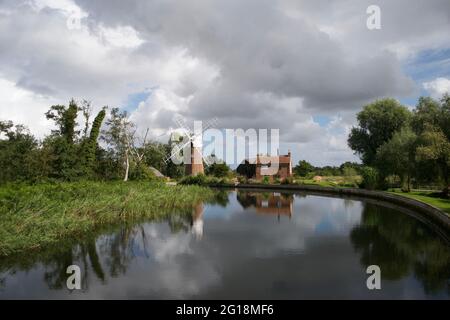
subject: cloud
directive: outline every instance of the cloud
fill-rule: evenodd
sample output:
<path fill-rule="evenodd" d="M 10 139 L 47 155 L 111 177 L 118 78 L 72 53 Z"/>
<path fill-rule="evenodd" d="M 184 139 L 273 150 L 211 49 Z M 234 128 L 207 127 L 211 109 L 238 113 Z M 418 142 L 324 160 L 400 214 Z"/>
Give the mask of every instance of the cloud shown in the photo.
<path fill-rule="evenodd" d="M 449 93 L 450 91 L 450 79 L 440 77 L 431 81 L 423 83 L 423 87 L 430 93 L 432 97 L 438 99 L 442 97 L 445 93 Z"/>
<path fill-rule="evenodd" d="M 0 120 L 10 120 L 17 124 L 26 123 L 32 133 L 41 136 L 48 134 L 48 130 L 52 128 L 52 124 L 45 118 L 44 113 L 48 110 L 50 105 L 56 104 L 56 101 L 50 98 L 19 87 L 12 82 L 4 79 L 0 79 Z M 20 110 L 20 112 L 13 112 L 16 110 Z"/>
<path fill-rule="evenodd" d="M 437 0 L 422 2 L 400 1 L 394 5 L 389 1 L 379 1 L 382 15 L 382 30 L 370 31 L 366 28 L 366 9 L 371 1 L 344 1 L 337 3 L 326 1 L 275 1 L 263 0 L 214 2 L 204 0 L 186 1 L 166 0 L 139 1 L 66 0 L 62 1 L 38 0 L 32 1 L 3 1 L 0 7 L 0 78 L 13 83 L 17 87 L 65 104 L 72 97 L 90 99 L 98 109 L 103 105 L 126 106 L 140 127 L 149 127 L 159 132 L 171 125 L 172 114 L 178 113 L 190 121 L 218 118 L 220 126 L 227 128 L 279 128 L 284 143 L 297 143 L 297 148 L 306 145 L 315 147 L 320 159 L 330 156 L 331 164 L 352 154 L 345 145 L 342 133 L 336 133 L 314 121 L 314 115 L 339 116 L 343 127 L 351 126 L 355 120 L 355 113 L 365 104 L 372 100 L 390 96 L 397 98 L 409 96 L 417 91 L 418 85 L 404 71 L 403 64 L 422 51 L 445 48 L 450 42 L 449 1 Z M 149 90 L 153 93 L 133 107 L 128 104 L 128 95 Z M 75 14 L 80 18 L 80 28 L 67 28 L 67 20 Z M 2 112 L 6 117 L 15 118 L 25 110 L 19 107 Z M 29 124 L 35 119 L 27 118 L 24 123 Z"/>

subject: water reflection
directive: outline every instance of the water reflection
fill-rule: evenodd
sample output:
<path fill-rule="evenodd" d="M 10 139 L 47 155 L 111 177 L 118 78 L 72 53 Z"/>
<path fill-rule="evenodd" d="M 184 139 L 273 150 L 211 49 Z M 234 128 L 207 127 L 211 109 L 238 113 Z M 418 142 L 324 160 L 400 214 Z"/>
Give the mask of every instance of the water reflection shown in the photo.
<path fill-rule="evenodd" d="M 449 297 L 450 261 L 450 247 L 431 229 L 420 221 L 398 211 L 375 204 L 347 199 L 317 197 L 303 194 L 245 191 L 222 191 L 211 203 L 196 203 L 192 208 L 192 214 L 174 214 L 166 221 L 143 223 L 103 229 L 76 243 L 62 243 L 56 247 L 37 253 L 0 260 L 0 298 L 249 298 L 404 298 Z M 383 289 L 379 292 L 368 291 L 365 285 L 366 277 L 365 268 L 372 264 L 380 265 L 382 272 Z M 70 292 L 65 287 L 67 277 L 66 268 L 72 264 L 80 265 L 83 275 L 81 292 Z"/>
<path fill-rule="evenodd" d="M 255 207 L 257 213 L 264 214 L 268 214 L 277 215 L 279 219 L 281 214 L 290 217 L 292 216 L 293 210 L 294 195 L 292 194 L 275 192 L 257 192 L 241 191 L 237 191 L 237 201 L 241 204 L 244 209 L 246 209 L 252 206 Z"/>
<path fill-rule="evenodd" d="M 196 237 L 197 239 L 201 239 L 203 235 L 203 217 L 204 207 L 202 203 L 200 203 L 195 206 L 194 205 L 193 213 L 192 232 Z"/>
<path fill-rule="evenodd" d="M 450 251 L 448 246 L 443 245 L 430 229 L 405 215 L 397 214 L 394 210 L 367 203 L 363 211 L 361 224 L 353 229 L 350 235 L 351 240 L 355 248 L 360 254 L 360 261 L 365 266 L 376 264 L 380 266 L 384 278 L 390 280 L 398 280 L 406 277 L 411 273 L 422 282 L 425 292 L 434 293 L 445 289 L 450 295 Z"/>

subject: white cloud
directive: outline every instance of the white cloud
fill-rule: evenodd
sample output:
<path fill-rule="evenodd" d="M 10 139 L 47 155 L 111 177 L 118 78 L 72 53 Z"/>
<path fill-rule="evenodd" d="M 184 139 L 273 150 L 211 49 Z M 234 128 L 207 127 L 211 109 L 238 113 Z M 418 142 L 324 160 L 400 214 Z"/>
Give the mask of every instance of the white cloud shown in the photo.
<path fill-rule="evenodd" d="M 70 0 L 35 0 L 30 2 L 36 10 L 41 10 L 45 8 L 49 8 L 61 10 L 68 14 L 75 12 L 83 12 L 80 7 Z"/>
<path fill-rule="evenodd" d="M 106 43 L 110 44 L 117 47 L 135 48 L 141 45 L 144 41 L 139 36 L 135 29 L 129 26 L 119 26 L 115 28 L 106 27 L 102 25 L 99 26 L 101 37 L 105 39 Z"/>
<path fill-rule="evenodd" d="M 17 87 L 13 82 L 0 78 L 0 120 L 11 120 L 16 124 L 23 124 L 27 126 L 33 134 L 39 137 L 42 137 L 49 132 L 52 127 L 51 123 L 45 118 L 44 113 L 48 110 L 50 105 L 57 104 L 55 100 L 51 98 L 36 94 L 30 91 Z M 16 111 L 20 109 L 20 113 Z"/>
<path fill-rule="evenodd" d="M 148 127 L 156 136 L 166 129 L 168 132 L 170 127 L 176 126 L 175 122 L 173 121 L 176 116 L 180 116 L 182 112 L 186 112 L 188 109 L 188 105 L 190 97 L 186 98 L 178 96 L 171 91 L 163 88 L 154 89 L 147 100 L 140 103 L 135 111 L 130 114 L 130 119 L 137 124 L 139 130 L 146 130 Z"/>
<path fill-rule="evenodd" d="M 346 136 L 355 119 L 355 112 L 371 100 L 388 96 L 399 98 L 410 94 L 416 85 L 404 72 L 402 62 L 422 50 L 446 47 L 450 41 L 447 0 L 434 0 L 418 3 L 402 0 L 394 5 L 389 1 L 381 0 L 382 28 L 378 33 L 366 29 L 366 9 L 370 0 L 358 2 L 344 0 L 337 4 L 326 1 L 282 1 L 260 0 L 215 2 L 196 0 L 188 2 L 169 0 L 163 2 L 134 0 L 105 2 L 93 0 L 33 0 L 22 1 L 4 0 L 0 5 L 0 72 L 4 87 L 15 87 L 12 91 L 4 91 L 7 96 L 19 90 L 29 93 L 15 102 L 13 109 L 7 106 L 11 97 L 3 98 L 0 111 L 2 117 L 19 120 L 42 133 L 47 122 L 40 114 L 48 108 L 51 100 L 66 103 L 71 97 L 92 100 L 94 106 L 122 106 L 131 94 L 150 90 L 152 94 L 131 115 L 140 128 L 150 127 L 157 135 L 172 126 L 172 116 L 178 112 L 190 121 L 218 118 L 220 126 L 228 128 L 280 128 L 282 143 L 296 144 L 292 150 L 309 151 L 295 156 L 323 164 L 356 159 L 346 145 Z M 322 127 L 313 120 L 316 113 L 337 119 L 327 127 Z M 66 20 L 74 14 L 82 18 L 80 28 L 69 30 Z M 436 94 L 447 84 L 436 80 L 423 85 Z M 27 112 L 36 105 L 37 112 Z M 346 116 L 338 119 L 337 114 Z"/>
<path fill-rule="evenodd" d="M 432 97 L 438 99 L 442 97 L 445 93 L 450 93 L 450 79 L 440 77 L 431 81 L 423 83 L 423 87 L 430 93 Z"/>

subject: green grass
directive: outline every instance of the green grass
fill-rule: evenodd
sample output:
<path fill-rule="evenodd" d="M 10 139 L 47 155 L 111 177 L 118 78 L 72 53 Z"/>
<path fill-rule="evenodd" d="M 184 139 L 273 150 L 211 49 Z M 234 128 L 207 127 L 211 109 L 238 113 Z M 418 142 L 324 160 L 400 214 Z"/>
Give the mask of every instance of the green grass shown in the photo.
<path fill-rule="evenodd" d="M 124 223 L 132 223 L 142 219 L 162 219 L 173 213 L 190 214 L 192 206 L 198 202 L 212 198 L 214 194 L 212 190 L 196 186 L 168 186 L 164 184 L 155 182 L 80 182 L 76 183 L 43 184 L 34 186 L 12 185 L 0 187 L 0 256 L 11 255 L 26 250 L 39 249 L 69 238 L 76 238 L 105 225 Z"/>
<path fill-rule="evenodd" d="M 448 214 L 450 214 L 450 201 L 449 199 L 445 199 L 434 196 L 432 196 L 432 192 L 422 191 L 414 191 L 407 193 L 397 190 L 393 190 L 395 191 L 388 191 L 391 193 L 414 199 L 431 205 L 442 210 Z"/>

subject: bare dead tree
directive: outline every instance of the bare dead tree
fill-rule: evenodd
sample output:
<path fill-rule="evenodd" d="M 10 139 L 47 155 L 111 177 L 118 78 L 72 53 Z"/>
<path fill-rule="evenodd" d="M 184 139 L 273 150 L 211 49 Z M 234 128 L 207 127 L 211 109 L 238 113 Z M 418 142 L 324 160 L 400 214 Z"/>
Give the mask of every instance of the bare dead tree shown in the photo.
<path fill-rule="evenodd" d="M 137 139 L 136 135 L 137 129 L 136 129 L 130 134 L 125 134 L 126 147 L 125 152 L 125 172 L 124 181 L 128 181 L 130 162 L 130 160 L 134 160 L 134 161 L 138 167 L 143 160 L 145 153 L 145 147 L 140 150 L 138 146 L 136 146 Z M 146 146 L 149 129 L 147 127 L 145 135 L 141 144 L 142 147 Z"/>

